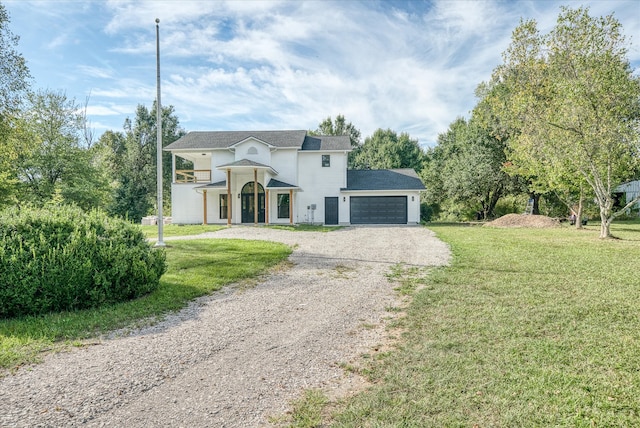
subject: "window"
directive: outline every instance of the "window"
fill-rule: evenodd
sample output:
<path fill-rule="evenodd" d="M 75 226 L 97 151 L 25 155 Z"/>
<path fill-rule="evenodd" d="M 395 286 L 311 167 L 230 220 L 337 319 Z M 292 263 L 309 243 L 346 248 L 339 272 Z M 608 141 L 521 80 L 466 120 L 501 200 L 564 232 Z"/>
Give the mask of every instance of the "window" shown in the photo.
<path fill-rule="evenodd" d="M 228 203 L 228 195 L 226 194 L 220 194 L 220 213 L 219 218 L 222 219 L 226 219 L 228 210 L 227 211 Z"/>
<path fill-rule="evenodd" d="M 278 218 L 288 218 L 290 217 L 289 213 L 290 201 L 289 194 L 278 194 L 277 198 L 278 206 Z"/>
<path fill-rule="evenodd" d="M 247 154 L 250 155 L 257 155 L 258 153 L 257 149 L 255 147 L 251 147 L 247 150 Z"/>
<path fill-rule="evenodd" d="M 322 167 L 330 167 L 330 155 L 322 155 Z"/>

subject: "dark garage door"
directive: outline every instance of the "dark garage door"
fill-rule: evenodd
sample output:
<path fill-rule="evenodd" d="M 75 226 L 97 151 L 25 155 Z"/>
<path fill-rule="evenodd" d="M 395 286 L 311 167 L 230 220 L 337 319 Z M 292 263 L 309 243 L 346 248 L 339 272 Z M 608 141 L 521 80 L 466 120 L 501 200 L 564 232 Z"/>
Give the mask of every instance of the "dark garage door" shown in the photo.
<path fill-rule="evenodd" d="M 350 218 L 351 224 L 407 224 L 407 196 L 352 196 L 350 199 Z"/>

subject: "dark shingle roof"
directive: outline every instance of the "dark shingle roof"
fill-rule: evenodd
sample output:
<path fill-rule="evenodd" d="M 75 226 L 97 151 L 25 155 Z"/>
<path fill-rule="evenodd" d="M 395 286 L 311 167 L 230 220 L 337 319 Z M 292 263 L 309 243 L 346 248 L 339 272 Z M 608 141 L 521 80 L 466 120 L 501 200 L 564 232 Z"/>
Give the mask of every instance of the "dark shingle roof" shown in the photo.
<path fill-rule="evenodd" d="M 217 168 L 232 167 L 254 167 L 267 168 L 271 168 L 270 166 L 246 159 L 243 159 L 229 163 L 217 166 Z"/>
<path fill-rule="evenodd" d="M 390 169 L 386 170 L 347 170 L 347 188 L 342 190 L 424 190 L 425 186 L 413 169 Z"/>
<path fill-rule="evenodd" d="M 298 186 L 284 182 L 275 179 L 271 179 L 267 185 L 267 188 L 298 188 Z"/>
<path fill-rule="evenodd" d="M 222 180 L 224 181 L 213 182 L 215 183 L 210 183 L 203 185 L 195 187 L 196 188 L 223 188 L 227 187 L 226 184 L 226 180 Z"/>
<path fill-rule="evenodd" d="M 306 136 L 301 150 L 351 150 L 351 145 L 349 136 L 343 135 L 341 136 Z"/>
<path fill-rule="evenodd" d="M 307 131 L 303 130 L 287 130 L 285 131 L 194 131 L 190 132 L 176 141 L 166 146 L 164 150 L 201 149 L 210 149 L 227 148 L 251 137 L 255 138 L 273 146 L 281 148 L 298 148 L 302 147 Z"/>

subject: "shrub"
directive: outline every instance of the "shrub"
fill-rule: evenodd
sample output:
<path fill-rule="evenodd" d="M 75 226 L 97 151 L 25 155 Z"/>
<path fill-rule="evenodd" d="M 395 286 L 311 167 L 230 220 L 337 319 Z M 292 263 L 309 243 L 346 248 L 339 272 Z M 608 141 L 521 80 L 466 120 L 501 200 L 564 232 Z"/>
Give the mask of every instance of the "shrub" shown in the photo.
<path fill-rule="evenodd" d="M 126 221 L 110 217 L 99 211 L 87 213 L 76 207 L 55 205 L 40 209 L 21 209 L 13 208 L 0 212 L 0 318 L 78 309 L 101 306 L 139 297 L 156 289 L 161 275 L 166 271 L 165 254 L 163 250 L 153 248 L 146 240 L 140 228 Z"/>

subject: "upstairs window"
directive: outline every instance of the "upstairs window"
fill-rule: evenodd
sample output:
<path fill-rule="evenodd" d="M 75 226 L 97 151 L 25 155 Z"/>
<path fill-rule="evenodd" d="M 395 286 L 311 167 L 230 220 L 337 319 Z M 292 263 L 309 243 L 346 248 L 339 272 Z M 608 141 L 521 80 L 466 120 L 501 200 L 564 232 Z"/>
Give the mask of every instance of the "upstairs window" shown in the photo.
<path fill-rule="evenodd" d="M 322 167 L 330 167 L 330 155 L 322 155 Z"/>
<path fill-rule="evenodd" d="M 257 155 L 258 153 L 257 149 L 255 147 L 251 147 L 247 150 L 247 154 L 250 155 Z"/>

